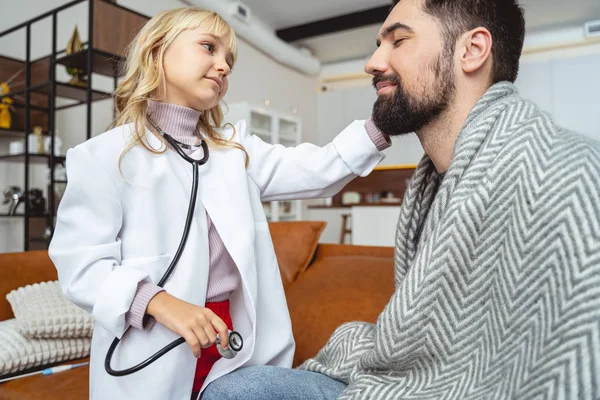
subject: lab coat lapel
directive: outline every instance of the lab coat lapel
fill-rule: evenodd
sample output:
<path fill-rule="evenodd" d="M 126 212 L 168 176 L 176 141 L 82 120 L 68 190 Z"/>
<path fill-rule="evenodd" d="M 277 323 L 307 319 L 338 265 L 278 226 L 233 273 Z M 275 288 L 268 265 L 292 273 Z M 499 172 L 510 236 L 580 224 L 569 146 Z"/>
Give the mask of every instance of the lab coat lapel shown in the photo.
<path fill-rule="evenodd" d="M 174 177 L 179 183 L 183 192 L 189 197 L 191 195 L 192 181 L 192 165 L 188 163 L 172 150 L 168 148 L 165 154 L 172 169 Z M 147 140 L 150 146 L 154 149 L 159 149 L 164 148 L 164 144 L 147 129 Z"/>
<path fill-rule="evenodd" d="M 202 202 L 225 246 L 237 266 L 252 299 L 256 303 L 257 295 L 257 279 L 255 271 L 254 238 L 254 221 L 249 200 L 247 178 L 242 157 L 236 157 L 236 149 L 217 149 L 211 148 L 207 163 L 199 167 L 198 199 Z M 177 171 L 176 175 L 188 192 L 192 186 L 193 172 L 190 164 L 173 151 L 168 151 L 171 161 Z M 190 155 L 197 160 L 202 157 L 202 150 L 198 150 Z M 186 171 L 181 173 L 182 168 Z"/>

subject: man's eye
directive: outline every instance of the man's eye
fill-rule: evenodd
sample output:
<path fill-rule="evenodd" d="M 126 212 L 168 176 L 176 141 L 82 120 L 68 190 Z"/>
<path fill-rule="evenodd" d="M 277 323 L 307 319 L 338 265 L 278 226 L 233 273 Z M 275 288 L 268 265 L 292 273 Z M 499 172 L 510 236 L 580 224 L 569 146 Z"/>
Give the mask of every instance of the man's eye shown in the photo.
<path fill-rule="evenodd" d="M 399 39 L 394 41 L 393 44 L 395 46 L 397 46 L 402 43 L 405 39 L 403 38 L 404 39 Z"/>

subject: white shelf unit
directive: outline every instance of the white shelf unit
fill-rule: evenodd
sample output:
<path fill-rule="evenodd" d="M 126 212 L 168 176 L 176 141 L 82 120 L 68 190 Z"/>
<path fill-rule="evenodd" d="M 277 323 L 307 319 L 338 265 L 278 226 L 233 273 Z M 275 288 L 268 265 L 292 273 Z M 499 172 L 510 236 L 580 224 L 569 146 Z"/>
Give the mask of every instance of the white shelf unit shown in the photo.
<path fill-rule="evenodd" d="M 288 147 L 294 147 L 302 142 L 302 122 L 300 118 L 291 113 L 287 113 L 276 110 L 269 107 L 253 105 L 247 102 L 236 102 L 227 105 L 229 107 L 224 107 L 225 117 L 224 121 L 233 124 L 242 119 L 246 121 L 247 127 L 250 133 L 271 144 L 278 144 Z M 262 202 L 268 222 L 301 220 L 302 203 L 298 200 L 287 201 L 282 201 Z"/>

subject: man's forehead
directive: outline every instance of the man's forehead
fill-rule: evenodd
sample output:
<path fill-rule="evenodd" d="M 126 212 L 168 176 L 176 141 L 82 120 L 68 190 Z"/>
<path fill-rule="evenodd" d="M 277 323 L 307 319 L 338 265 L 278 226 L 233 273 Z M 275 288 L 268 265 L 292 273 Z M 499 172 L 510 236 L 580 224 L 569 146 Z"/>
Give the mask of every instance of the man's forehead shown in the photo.
<path fill-rule="evenodd" d="M 420 0 L 402 0 L 394 7 L 386 19 L 378 33 L 378 37 L 381 38 L 385 37 L 395 30 L 399 29 L 405 31 L 414 32 L 418 26 L 427 16 L 422 10 L 420 4 Z"/>
<path fill-rule="evenodd" d="M 384 25 L 380 31 L 379 33 L 379 37 L 384 38 L 394 32 L 394 31 L 399 30 L 410 33 L 414 32 L 414 30 L 408 25 L 401 22 L 395 22 L 388 25 Z"/>

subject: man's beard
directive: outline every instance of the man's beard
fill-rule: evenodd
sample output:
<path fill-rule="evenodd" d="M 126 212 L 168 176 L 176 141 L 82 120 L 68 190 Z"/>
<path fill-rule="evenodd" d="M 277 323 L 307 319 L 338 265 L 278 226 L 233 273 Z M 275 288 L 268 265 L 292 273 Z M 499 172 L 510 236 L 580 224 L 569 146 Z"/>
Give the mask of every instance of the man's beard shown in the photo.
<path fill-rule="evenodd" d="M 373 79 L 374 86 L 381 81 L 389 81 L 396 85 L 394 93 L 390 96 L 386 95 L 379 96 L 374 105 L 372 118 L 376 126 L 383 132 L 391 136 L 396 136 L 418 131 L 433 121 L 443 112 L 447 109 L 454 94 L 455 89 L 451 55 L 447 55 L 442 52 L 433 66 L 429 67 L 433 73 L 438 86 L 431 89 L 426 88 L 425 94 L 418 97 L 409 95 L 397 75 L 376 75 Z"/>

